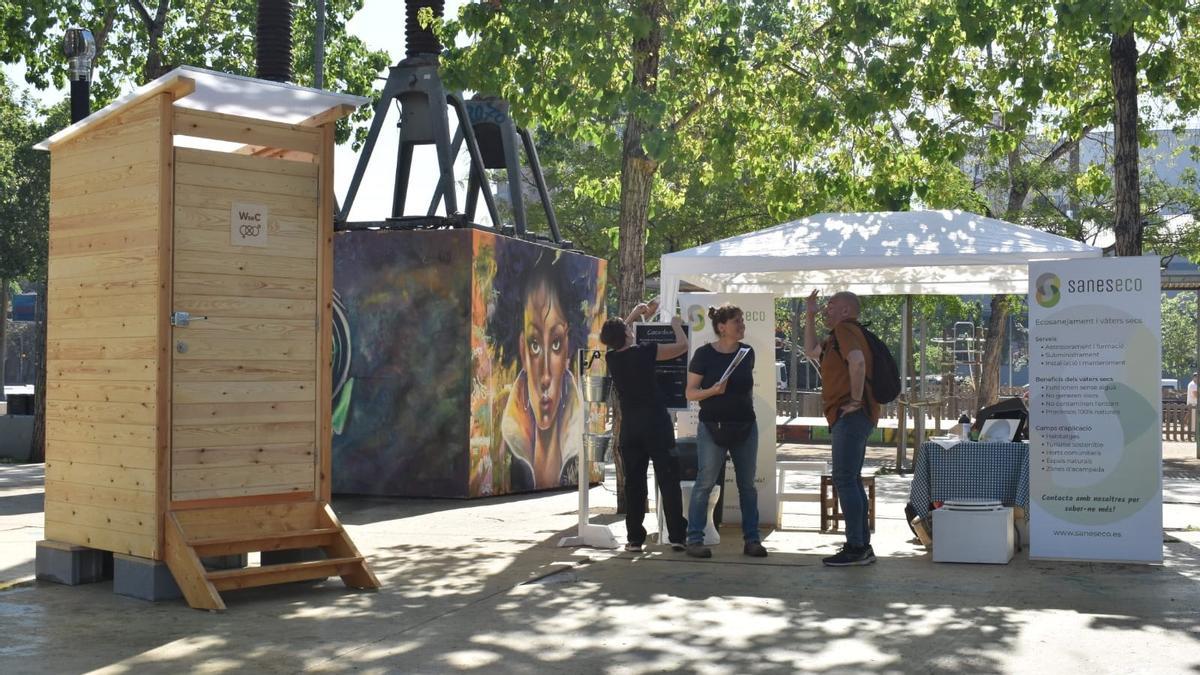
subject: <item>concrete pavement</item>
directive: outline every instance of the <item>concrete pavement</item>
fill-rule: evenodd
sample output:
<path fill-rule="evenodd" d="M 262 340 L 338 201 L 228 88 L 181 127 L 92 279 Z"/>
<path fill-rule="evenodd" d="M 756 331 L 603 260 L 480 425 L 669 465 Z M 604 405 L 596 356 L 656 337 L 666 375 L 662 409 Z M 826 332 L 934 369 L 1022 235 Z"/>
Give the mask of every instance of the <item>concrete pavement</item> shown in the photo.
<path fill-rule="evenodd" d="M 1196 673 L 1200 661 L 1200 462 L 1166 450 L 1164 566 L 1031 562 L 1023 552 L 1009 566 L 934 565 L 902 522 L 909 478 L 889 474 L 878 476 L 876 566 L 846 569 L 823 568 L 819 559 L 835 550 L 842 538 L 816 532 L 815 505 L 788 505 L 787 530 L 767 533 L 768 559 L 744 558 L 736 528 L 723 528 L 723 542 L 711 560 L 696 560 L 655 545 L 642 554 L 555 547 L 559 537 L 575 530 L 575 491 L 477 501 L 338 499 L 334 506 L 385 586 L 378 593 L 350 592 L 338 580 L 227 593 L 228 612 L 191 611 L 182 601 L 153 604 L 112 594 L 110 581 L 73 588 L 31 581 L 35 541 L 41 537 L 41 465 L 0 465 L 0 673 L 308 671 L 586 673 L 991 672 Z M 611 480 L 591 491 L 593 522 L 609 522 L 623 541 Z M 821 457 L 829 448 L 782 446 L 781 458 Z M 885 463 L 891 449 L 872 449 L 872 462 Z"/>

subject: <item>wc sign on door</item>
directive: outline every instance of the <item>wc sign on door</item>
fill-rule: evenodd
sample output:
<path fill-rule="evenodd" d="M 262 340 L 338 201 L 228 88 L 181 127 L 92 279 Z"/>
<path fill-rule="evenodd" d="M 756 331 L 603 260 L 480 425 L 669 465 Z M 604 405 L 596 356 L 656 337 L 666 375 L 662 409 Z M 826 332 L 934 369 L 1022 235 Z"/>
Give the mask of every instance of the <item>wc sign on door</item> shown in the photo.
<path fill-rule="evenodd" d="M 267 243 L 267 227 L 269 212 L 268 206 L 261 204 L 233 203 L 231 210 L 231 244 L 235 246 L 250 246 L 265 247 Z"/>

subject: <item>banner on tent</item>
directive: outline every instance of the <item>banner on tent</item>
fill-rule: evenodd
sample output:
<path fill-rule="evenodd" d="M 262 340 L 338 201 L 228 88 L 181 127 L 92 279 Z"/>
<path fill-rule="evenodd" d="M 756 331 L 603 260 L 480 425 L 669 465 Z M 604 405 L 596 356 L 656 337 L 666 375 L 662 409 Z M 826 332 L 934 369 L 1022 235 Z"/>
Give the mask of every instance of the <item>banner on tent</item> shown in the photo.
<path fill-rule="evenodd" d="M 1157 256 L 1031 263 L 1029 279 L 1031 404 L 1030 409 L 1030 551 L 1031 557 L 1082 560 L 1156 562 L 1162 561 L 1160 276 Z"/>
<path fill-rule="evenodd" d="M 730 303 L 742 309 L 746 325 L 746 333 L 743 341 L 755 350 L 753 401 L 758 430 L 758 447 L 755 483 L 757 489 L 760 525 L 775 525 L 777 502 L 775 475 L 775 439 L 776 397 L 774 365 L 774 294 L 715 293 L 681 293 L 678 297 L 680 311 L 690 330 L 689 363 L 692 355 L 699 346 L 717 340 L 707 314 L 707 307 Z M 725 473 L 723 522 L 740 522 L 740 512 L 734 473 L 731 468 Z"/>

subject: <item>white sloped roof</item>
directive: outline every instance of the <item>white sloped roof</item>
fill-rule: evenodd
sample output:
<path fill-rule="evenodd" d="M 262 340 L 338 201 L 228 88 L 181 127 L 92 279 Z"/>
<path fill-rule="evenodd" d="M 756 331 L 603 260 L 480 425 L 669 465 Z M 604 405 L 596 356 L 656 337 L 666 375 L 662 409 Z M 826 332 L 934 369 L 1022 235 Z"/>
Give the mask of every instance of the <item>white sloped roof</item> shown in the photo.
<path fill-rule="evenodd" d="M 346 115 L 370 100 L 363 97 L 308 88 L 294 85 L 223 73 L 190 66 L 181 66 L 125 95 L 36 145 L 36 149 L 47 150 L 54 144 L 75 136 L 122 109 L 164 91 L 174 90 L 179 93 L 174 103 L 176 107 L 295 125 L 320 124 Z"/>
<path fill-rule="evenodd" d="M 938 294 L 958 295 L 1026 292 L 1029 261 L 1102 256 L 1101 249 L 1038 230 L 962 211 L 923 211 L 820 214 L 666 255 L 661 260 L 663 291 L 672 296 L 680 280 L 714 291 L 733 292 L 771 292 L 783 297 L 803 297 L 816 288 L 824 295 L 846 289 L 862 295 Z"/>

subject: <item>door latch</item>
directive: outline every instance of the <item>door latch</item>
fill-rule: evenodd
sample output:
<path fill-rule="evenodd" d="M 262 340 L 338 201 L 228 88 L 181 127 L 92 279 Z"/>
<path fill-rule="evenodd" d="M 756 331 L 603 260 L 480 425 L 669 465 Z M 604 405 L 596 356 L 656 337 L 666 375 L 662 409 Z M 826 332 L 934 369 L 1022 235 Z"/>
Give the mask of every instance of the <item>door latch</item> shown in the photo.
<path fill-rule="evenodd" d="M 171 316 L 170 322 L 172 326 L 181 327 L 185 327 L 189 325 L 191 321 L 200 320 L 206 320 L 207 316 L 192 316 L 189 312 L 181 311 L 176 311 Z"/>

